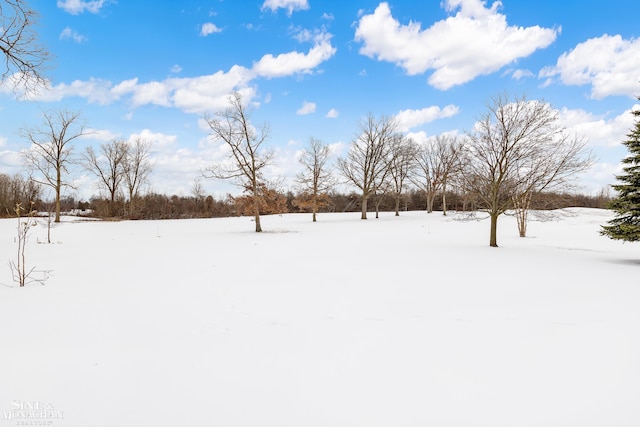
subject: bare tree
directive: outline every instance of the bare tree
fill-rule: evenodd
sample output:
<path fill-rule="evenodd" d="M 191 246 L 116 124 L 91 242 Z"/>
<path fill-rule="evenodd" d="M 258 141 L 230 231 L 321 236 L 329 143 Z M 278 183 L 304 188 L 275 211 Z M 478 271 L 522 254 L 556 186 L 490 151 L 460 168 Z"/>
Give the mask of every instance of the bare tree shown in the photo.
<path fill-rule="evenodd" d="M 34 270 L 34 267 L 27 271 L 26 264 L 25 247 L 32 227 L 36 225 L 35 217 L 36 213 L 33 202 L 31 202 L 25 218 L 24 220 L 21 213 L 25 210 L 21 203 L 17 203 L 14 208 L 14 211 L 18 220 L 17 242 L 18 246 L 16 262 L 10 261 L 10 266 L 14 281 L 18 283 L 20 287 L 24 287 Z"/>
<path fill-rule="evenodd" d="M 110 197 L 109 212 L 109 217 L 115 214 L 115 206 L 116 196 L 125 177 L 124 170 L 124 166 L 129 148 L 126 142 L 122 140 L 114 140 L 109 143 L 101 144 L 99 153 L 97 155 L 92 146 L 87 147 L 84 159 L 86 169 L 98 177 L 98 185 L 102 188 L 107 191 Z"/>
<path fill-rule="evenodd" d="M 50 187 L 54 190 L 56 206 L 55 211 L 55 223 L 60 222 L 60 199 L 62 188 L 71 185 L 63 179 L 63 175 L 70 173 L 68 168 L 74 161 L 72 154 L 72 141 L 86 134 L 85 127 L 80 118 L 80 114 L 66 111 L 43 112 L 44 122 L 40 127 L 21 129 L 20 134 L 31 142 L 31 147 L 23 153 L 33 179 L 38 183 Z"/>
<path fill-rule="evenodd" d="M 442 193 L 442 209 L 443 215 L 447 214 L 446 194 L 451 183 L 461 172 L 465 160 L 464 143 L 456 136 L 444 134 L 437 136 L 426 143 L 418 147 L 415 152 L 415 160 L 416 166 L 411 176 L 412 182 L 419 188 L 424 191 L 427 197 L 427 211 L 431 214 L 438 191 Z"/>
<path fill-rule="evenodd" d="M 327 164 L 330 156 L 330 148 L 315 138 L 311 138 L 307 147 L 302 154 L 299 160 L 303 167 L 303 171 L 298 174 L 296 178 L 300 193 L 295 202 L 302 207 L 307 207 L 311 209 L 313 222 L 317 221 L 316 214 L 319 208 L 326 203 L 328 194 L 335 184 L 335 180 Z"/>
<path fill-rule="evenodd" d="M 201 210 L 204 210 L 205 206 L 204 202 L 207 195 L 202 184 L 202 177 L 196 177 L 193 182 L 191 188 L 191 194 L 194 199 L 194 210 L 196 215 L 199 215 Z"/>
<path fill-rule="evenodd" d="M 252 127 L 240 93 L 235 92 L 228 98 L 229 106 L 222 112 L 217 113 L 213 116 L 204 116 L 211 131 L 212 138 L 223 142 L 231 149 L 230 163 L 219 163 L 206 169 L 205 176 L 220 179 L 231 179 L 251 197 L 256 232 L 261 232 L 260 213 L 262 190 L 268 186 L 263 175 L 263 169 L 272 163 L 274 155 L 272 151 L 264 149 L 263 144 L 268 137 L 269 131 L 268 125 L 264 125 L 258 130 Z"/>
<path fill-rule="evenodd" d="M 512 200 L 517 222 L 520 237 L 526 237 L 528 214 L 533 196 L 544 191 L 550 191 L 559 193 L 570 191 L 574 184 L 573 178 L 579 173 L 585 171 L 593 164 L 594 156 L 586 147 L 586 140 L 570 134 L 558 126 L 555 132 L 550 133 L 549 138 L 538 142 L 532 151 L 529 158 L 520 159 L 516 162 L 515 169 L 517 187 Z M 549 112 L 555 115 L 557 112 Z"/>
<path fill-rule="evenodd" d="M 439 159 L 438 163 L 440 164 L 441 176 L 442 207 L 443 215 L 447 214 L 446 194 L 450 183 L 455 180 L 462 173 L 463 167 L 466 161 L 466 154 L 464 150 L 464 145 L 460 139 L 456 136 L 448 135 L 441 135 L 436 138 L 437 149 L 436 154 Z"/>
<path fill-rule="evenodd" d="M 124 178 L 128 193 L 129 199 L 129 216 L 135 212 L 135 202 L 139 196 L 140 189 L 147 181 L 152 170 L 152 166 L 149 158 L 150 154 L 151 144 L 142 138 L 137 138 L 133 143 L 129 145 L 122 165 Z"/>
<path fill-rule="evenodd" d="M 395 134 L 391 139 L 391 145 L 388 162 L 388 178 L 390 191 L 393 195 L 395 202 L 395 216 L 399 216 L 400 200 L 404 190 L 405 184 L 412 171 L 415 166 L 415 155 L 416 147 L 413 141 L 404 137 L 399 134 Z"/>
<path fill-rule="evenodd" d="M 436 139 L 432 139 L 421 145 L 417 148 L 414 154 L 416 167 L 411 179 L 414 184 L 425 193 L 427 204 L 426 209 L 428 213 L 432 213 L 435 199 L 438 191 L 441 190 L 443 180 L 444 170 L 442 162 L 442 157 L 439 152 L 443 145 L 441 137 L 437 137 Z"/>
<path fill-rule="evenodd" d="M 34 29 L 38 18 L 37 13 L 30 8 L 25 0 L 5 0 L 0 3 L 0 50 L 4 55 L 4 68 L 0 73 L 0 81 L 3 82 L 10 78 L 15 88 L 19 86 L 27 92 L 34 90 L 38 87 L 47 85 L 43 73 L 50 56 L 48 51 L 38 43 L 37 35 Z"/>
<path fill-rule="evenodd" d="M 384 182 L 388 172 L 388 160 L 391 147 L 390 143 L 398 127 L 396 120 L 384 116 L 377 119 L 370 114 L 359 125 L 359 135 L 352 143 L 347 157 L 338 159 L 337 164 L 339 170 L 349 183 L 361 190 L 362 210 L 361 219 L 367 219 L 367 203 L 369 198 L 382 188 Z"/>
<path fill-rule="evenodd" d="M 531 195 L 533 191 L 541 190 L 567 181 L 568 177 L 584 169 L 586 164 L 579 160 L 582 148 L 581 144 L 577 143 L 560 157 L 565 159 L 557 161 L 554 149 L 561 149 L 569 141 L 559 137 L 564 130 L 557 122 L 557 112 L 551 108 L 549 104 L 539 101 L 530 101 L 523 97 L 512 101 L 503 95 L 493 98 L 486 113 L 482 115 L 472 131 L 468 133 L 468 146 L 470 162 L 464 175 L 465 185 L 479 200 L 482 208 L 488 212 L 491 221 L 490 236 L 490 246 L 497 247 L 497 225 L 498 217 L 513 206 L 514 201 Z"/>

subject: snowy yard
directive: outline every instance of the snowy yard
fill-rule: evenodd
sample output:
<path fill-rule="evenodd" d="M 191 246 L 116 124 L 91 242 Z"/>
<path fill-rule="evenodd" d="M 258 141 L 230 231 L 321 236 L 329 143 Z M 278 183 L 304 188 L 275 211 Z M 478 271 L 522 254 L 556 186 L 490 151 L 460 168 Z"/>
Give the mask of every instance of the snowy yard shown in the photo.
<path fill-rule="evenodd" d="M 46 228 L 36 226 L 27 245 L 27 264 L 53 273 L 44 286 L 35 283 L 21 289 L 12 283 L 8 261 L 15 258 L 16 219 L 0 219 L 0 283 L 0 329 L 0 427 L 19 425 L 81 426 L 368 427 L 432 426 L 437 427 L 638 427 L 640 420 L 640 245 L 601 238 L 597 230 L 613 215 L 605 210 L 571 209 L 570 214 L 548 222 L 530 222 L 527 238 L 519 238 L 514 218 L 502 216 L 498 224 L 498 248 L 489 248 L 489 221 L 460 221 L 452 214 L 409 212 L 361 221 L 358 213 L 321 214 L 313 224 L 309 213 L 262 217 L 263 234 L 254 233 L 250 218 L 109 222 L 64 222 L 52 230 L 53 244 L 37 244 L 46 238 Z"/>

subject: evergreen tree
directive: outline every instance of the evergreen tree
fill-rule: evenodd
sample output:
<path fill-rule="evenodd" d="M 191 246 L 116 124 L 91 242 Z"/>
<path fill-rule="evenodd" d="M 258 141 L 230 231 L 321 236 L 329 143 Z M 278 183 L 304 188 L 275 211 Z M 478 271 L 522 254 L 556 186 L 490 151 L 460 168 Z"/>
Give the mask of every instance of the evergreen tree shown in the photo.
<path fill-rule="evenodd" d="M 617 216 L 609 222 L 607 226 L 603 226 L 600 233 L 607 236 L 612 239 L 627 241 L 640 241 L 640 110 L 636 110 L 631 113 L 637 117 L 634 128 L 627 136 L 627 140 L 623 142 L 630 154 L 622 160 L 624 175 L 615 176 L 620 183 L 611 186 L 618 192 L 617 197 L 613 199 L 609 206 L 609 208 L 616 212 Z"/>

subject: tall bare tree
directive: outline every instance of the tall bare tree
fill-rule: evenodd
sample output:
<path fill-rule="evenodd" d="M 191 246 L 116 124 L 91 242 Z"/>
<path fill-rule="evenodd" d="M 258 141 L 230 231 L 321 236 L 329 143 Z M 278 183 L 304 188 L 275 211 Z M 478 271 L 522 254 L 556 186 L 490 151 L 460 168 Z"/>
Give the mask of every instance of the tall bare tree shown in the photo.
<path fill-rule="evenodd" d="M 299 160 L 304 169 L 296 177 L 296 182 L 299 187 L 299 194 L 296 198 L 296 203 L 300 206 L 311 208 L 313 222 L 317 221 L 316 214 L 319 208 L 326 202 L 328 194 L 335 184 L 335 180 L 330 169 L 327 164 L 330 156 L 330 148 L 315 138 L 311 138 L 307 147 L 303 152 Z"/>
<path fill-rule="evenodd" d="M 391 139 L 391 146 L 389 154 L 388 165 L 388 178 L 390 190 L 393 195 L 395 202 L 395 216 L 399 216 L 400 200 L 404 190 L 405 184 L 412 172 L 415 166 L 415 155 L 416 147 L 414 142 L 397 133 Z"/>
<path fill-rule="evenodd" d="M 193 182 L 191 188 L 191 195 L 193 196 L 194 204 L 194 210 L 196 215 L 199 215 L 201 210 L 203 210 L 205 206 L 204 202 L 207 195 L 203 186 L 202 181 L 202 177 L 196 177 Z"/>
<path fill-rule="evenodd" d="M 85 168 L 98 177 L 98 185 L 108 192 L 110 199 L 108 215 L 112 217 L 115 213 L 115 203 L 118 192 L 125 177 L 124 168 L 129 148 L 126 142 L 122 140 L 114 140 L 108 143 L 101 144 L 100 149 L 98 154 L 91 146 L 87 147 L 85 155 Z"/>
<path fill-rule="evenodd" d="M 447 215 L 447 207 L 446 196 L 450 183 L 457 180 L 461 173 L 466 162 L 466 154 L 463 142 L 457 136 L 451 135 L 441 135 L 436 138 L 437 149 L 435 155 L 439 158 L 439 162 L 441 173 L 440 179 L 442 196 L 442 207 L 443 215 Z"/>
<path fill-rule="evenodd" d="M 232 180 L 251 197 L 256 232 L 261 232 L 260 213 L 262 190 L 268 187 L 263 172 L 264 168 L 272 163 L 274 155 L 273 151 L 264 149 L 263 144 L 269 136 L 269 127 L 265 124 L 258 130 L 251 126 L 246 108 L 243 104 L 241 94 L 235 91 L 228 99 L 229 105 L 224 111 L 218 112 L 213 116 L 204 117 L 211 131 L 211 136 L 214 140 L 221 141 L 227 145 L 231 151 L 229 163 L 219 163 L 206 169 L 205 176 L 219 179 Z"/>
<path fill-rule="evenodd" d="M 38 14 L 30 8 L 26 0 L 2 0 L 0 4 L 0 50 L 4 56 L 4 67 L 0 72 L 0 81 L 3 82 L 11 78 L 11 83 L 16 87 L 20 87 L 27 92 L 34 90 L 39 86 L 46 86 L 46 80 L 43 74 L 50 56 L 48 50 L 38 43 L 37 34 L 34 28 L 37 22 Z"/>
<path fill-rule="evenodd" d="M 418 146 L 414 153 L 414 158 L 416 166 L 414 172 L 411 176 L 412 182 L 425 193 L 427 203 L 426 207 L 427 213 L 432 213 L 435 199 L 438 191 L 440 191 L 443 183 L 444 169 L 439 151 L 443 146 L 441 136 L 435 139 L 431 139 L 425 143 Z"/>
<path fill-rule="evenodd" d="M 24 152 L 25 159 L 33 179 L 40 184 L 51 187 L 55 194 L 55 223 L 60 222 L 60 198 L 63 187 L 71 186 L 62 176 L 69 173 L 68 167 L 74 163 L 72 141 L 86 134 L 85 125 L 81 119 L 80 114 L 62 110 L 63 111 L 43 112 L 43 124 L 37 127 L 21 129 L 20 135 L 25 138 L 31 143 L 31 147 Z"/>
<path fill-rule="evenodd" d="M 514 201 L 521 203 L 520 208 L 528 207 L 531 195 L 535 192 L 566 184 L 572 176 L 588 167 L 593 160 L 588 156 L 584 156 L 584 143 L 575 139 L 565 138 L 566 132 L 558 123 L 557 111 L 548 104 L 540 101 L 531 101 L 523 97 L 511 101 L 505 94 L 493 98 L 486 113 L 482 115 L 472 131 L 468 133 L 468 148 L 470 156 L 470 163 L 465 169 L 465 184 L 478 198 L 491 219 L 490 246 L 497 247 L 497 225 L 498 217 L 507 210 L 514 207 Z"/>
<path fill-rule="evenodd" d="M 133 143 L 129 145 L 127 151 L 123 164 L 123 172 L 125 184 L 127 188 L 129 199 L 129 216 L 135 212 L 135 203 L 139 196 L 140 188 L 147 182 L 152 169 L 152 165 L 149 158 L 150 154 L 151 144 L 147 141 L 138 137 Z"/>
<path fill-rule="evenodd" d="M 587 141 L 583 138 L 572 135 L 562 128 L 558 128 L 556 132 L 547 139 L 537 144 L 529 159 L 524 159 L 516 164 L 517 186 L 515 193 L 512 199 L 520 237 L 526 237 L 528 215 L 533 197 L 545 191 L 558 193 L 569 192 L 575 188 L 575 178 L 577 174 L 586 170 L 592 166 L 595 158 L 594 154 L 586 147 Z"/>
<path fill-rule="evenodd" d="M 398 128 L 397 120 L 383 116 L 377 119 L 370 113 L 359 125 L 359 135 L 352 143 L 347 157 L 338 159 L 337 164 L 338 169 L 348 182 L 358 188 L 361 192 L 362 208 L 361 219 L 367 219 L 367 203 L 370 197 L 382 188 L 388 173 L 388 160 L 391 147 L 391 141 Z"/>

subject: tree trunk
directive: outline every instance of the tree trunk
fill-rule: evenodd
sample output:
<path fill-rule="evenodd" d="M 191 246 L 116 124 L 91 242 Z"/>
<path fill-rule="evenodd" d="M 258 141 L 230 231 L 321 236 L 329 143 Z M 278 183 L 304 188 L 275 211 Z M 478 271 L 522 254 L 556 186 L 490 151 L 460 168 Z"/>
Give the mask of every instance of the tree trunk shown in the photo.
<path fill-rule="evenodd" d="M 526 237 L 527 219 L 527 210 L 522 208 L 517 208 L 516 211 L 517 224 L 519 232 L 519 236 L 523 238 Z"/>
<path fill-rule="evenodd" d="M 518 197 L 514 197 L 513 201 L 515 207 L 517 223 L 518 228 L 520 237 L 526 237 L 527 221 L 528 217 L 528 213 L 530 206 L 531 197 L 531 193 L 527 193 Z"/>
<path fill-rule="evenodd" d="M 397 195 L 395 199 L 395 216 L 399 216 L 400 197 L 400 195 Z"/>
<path fill-rule="evenodd" d="M 259 213 L 256 213 L 254 219 L 255 217 L 255 226 L 256 224 L 255 231 L 258 232 L 262 232 L 262 230 L 260 222 L 260 217 Z"/>
<path fill-rule="evenodd" d="M 312 214 L 312 222 L 316 222 L 316 214 L 315 209 Z"/>
<path fill-rule="evenodd" d="M 56 173 L 56 177 L 55 198 L 56 196 L 55 205 L 55 211 L 56 209 L 55 218 L 55 222 L 58 223 L 60 222 L 60 214 L 61 206 L 60 200 L 62 183 L 60 166 L 57 167 Z"/>
<path fill-rule="evenodd" d="M 61 208 L 60 197 L 60 189 L 61 187 L 59 183 L 55 190 L 56 191 L 55 210 L 55 222 L 58 223 L 60 222 L 60 212 Z"/>
<path fill-rule="evenodd" d="M 254 201 L 254 209 L 255 231 L 258 232 L 262 232 L 261 224 L 260 223 L 259 202 L 259 197 L 257 193 L 257 187 L 256 189 L 254 185 L 253 203 Z"/>
<path fill-rule="evenodd" d="M 115 192 L 111 192 L 111 197 L 108 212 L 109 210 L 109 217 L 114 217 L 115 207 Z"/>
<path fill-rule="evenodd" d="M 361 219 L 366 220 L 367 218 L 367 207 L 368 197 L 366 197 L 363 193 L 362 200 L 362 208 Z"/>
<path fill-rule="evenodd" d="M 431 213 L 433 212 L 433 208 L 435 196 L 435 194 L 429 193 L 427 195 L 427 213 Z"/>
<path fill-rule="evenodd" d="M 442 204 L 443 215 L 446 216 L 447 214 L 446 195 L 446 188 L 444 184 L 443 185 Z"/>
<path fill-rule="evenodd" d="M 497 242 L 497 225 L 498 217 L 499 215 L 495 213 L 491 213 L 490 216 L 491 223 L 490 238 L 490 247 L 498 247 Z"/>

